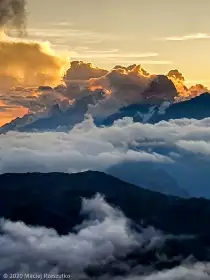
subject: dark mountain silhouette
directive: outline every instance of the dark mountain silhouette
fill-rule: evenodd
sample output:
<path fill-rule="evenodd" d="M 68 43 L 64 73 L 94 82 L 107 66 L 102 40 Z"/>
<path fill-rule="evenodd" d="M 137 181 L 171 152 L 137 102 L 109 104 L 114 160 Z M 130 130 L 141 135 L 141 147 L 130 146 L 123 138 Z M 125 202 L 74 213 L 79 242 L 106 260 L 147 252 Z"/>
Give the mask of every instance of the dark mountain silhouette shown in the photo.
<path fill-rule="evenodd" d="M 210 117 L 210 93 L 204 93 L 199 96 L 192 98 L 192 99 L 176 103 L 172 103 L 170 104 L 166 102 L 161 105 L 157 105 L 145 104 L 133 104 L 129 106 L 121 108 L 118 112 L 108 117 L 100 124 L 107 125 L 112 125 L 115 120 L 125 117 L 132 117 L 135 122 L 144 122 L 155 123 L 159 122 L 163 120 L 167 121 L 171 119 L 179 119 L 183 118 L 196 119 L 201 119 L 205 118 Z"/>
<path fill-rule="evenodd" d="M 30 224 L 35 224 L 44 225 L 48 227 L 53 227 L 61 232 L 67 232 L 75 225 L 79 222 L 78 215 L 80 209 L 81 197 L 91 197 L 97 193 L 103 194 L 108 202 L 119 207 L 124 211 L 126 215 L 137 222 L 143 220 L 145 224 L 152 225 L 162 230 L 176 234 L 206 234 L 210 233 L 210 227 L 209 223 L 210 213 L 210 201 L 203 199 L 184 199 L 173 196 L 168 196 L 132 185 L 124 182 L 116 178 L 100 172 L 88 171 L 88 172 L 73 174 L 55 173 L 39 174 L 41 173 L 15 174 L 4 174 L 0 176 L 0 216 L 13 220 L 20 220 Z"/>
<path fill-rule="evenodd" d="M 96 125 L 104 125 L 108 126 L 113 124 L 117 120 L 126 117 L 133 117 L 134 122 L 155 123 L 165 120 L 187 118 L 192 119 L 201 119 L 210 117 L 210 93 L 203 93 L 201 95 L 185 101 L 175 103 L 159 98 L 148 99 L 145 103 L 132 104 L 126 107 L 122 107 L 119 111 L 103 119 L 99 118 L 94 119 Z M 46 116 L 37 118 L 35 115 L 26 115 L 22 118 L 18 118 L 0 128 L 0 133 L 6 133 L 7 131 L 14 130 L 26 132 L 35 131 L 55 130 L 62 127 L 65 130 L 70 130 L 74 125 L 83 121 L 88 110 L 89 105 L 95 104 L 104 98 L 104 93 L 100 90 L 84 96 L 76 100 L 75 103 L 64 111 L 60 109 L 58 104 L 54 105 Z M 156 96 L 158 96 L 158 92 L 163 98 L 165 93 L 174 91 L 170 84 L 167 84 L 163 78 L 159 78 L 162 82 L 157 84 L 157 81 L 153 81 L 149 88 L 144 92 L 146 97 L 149 91 L 150 97 L 152 91 L 156 92 Z"/>
<path fill-rule="evenodd" d="M 192 98 L 189 100 L 177 103 L 174 104 L 167 109 L 166 108 L 166 112 L 163 116 L 159 116 L 159 118 L 157 118 L 156 122 L 162 120 L 176 119 L 187 118 L 192 119 L 190 118 L 197 119 L 201 119 L 205 118 L 210 117 L 210 94 L 208 93 L 204 93 L 199 96 Z"/>

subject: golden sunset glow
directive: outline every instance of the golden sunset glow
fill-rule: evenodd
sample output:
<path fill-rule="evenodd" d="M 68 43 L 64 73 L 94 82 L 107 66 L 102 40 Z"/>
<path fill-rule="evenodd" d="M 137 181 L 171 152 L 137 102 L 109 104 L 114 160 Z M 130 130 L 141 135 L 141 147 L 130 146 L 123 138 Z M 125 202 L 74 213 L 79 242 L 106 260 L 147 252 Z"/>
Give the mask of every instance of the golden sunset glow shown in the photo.
<path fill-rule="evenodd" d="M 0 41 L 0 60 L 1 62 L 0 67 L 1 87 L 5 88 L 15 86 L 35 86 L 44 85 L 55 86 L 62 83 L 62 78 L 69 65 L 69 58 L 60 56 L 55 54 L 51 48 L 49 42 L 43 42 L 15 39 L 13 39 L 5 35 L 2 35 Z"/>
<path fill-rule="evenodd" d="M 64 98 L 57 92 L 50 96 L 49 91 L 37 92 L 37 88 L 44 86 L 49 87 L 55 87 L 68 84 L 69 95 L 67 101 L 71 103 L 77 95 L 78 87 L 81 91 L 86 88 L 93 92 L 98 89 L 103 90 L 105 94 L 110 95 L 115 91 L 115 87 L 121 86 L 121 90 L 128 89 L 127 84 L 130 83 L 140 87 L 146 87 L 149 81 L 157 75 L 167 75 L 171 73 L 168 77 L 174 84 L 178 94 L 175 100 L 181 100 L 198 95 L 208 90 L 210 86 L 210 61 L 209 57 L 210 41 L 209 19 L 210 2 L 205 0 L 185 1 L 178 0 L 174 3 L 167 0 L 154 1 L 134 0 L 130 2 L 117 0 L 113 1 L 101 1 L 99 6 L 96 0 L 81 1 L 51 0 L 27 0 L 27 10 L 26 32 L 23 37 L 14 36 L 13 30 L 7 30 L 7 36 L 5 32 L 6 24 L 1 27 L 0 34 L 0 100 L 1 104 L 0 121 L 1 125 L 28 111 L 41 110 L 49 105 L 59 99 L 61 102 Z M 22 87 L 21 92 L 10 90 L 17 87 Z M 25 26 L 21 26 L 21 32 L 24 33 Z M 197 10 L 203 16 L 197 16 Z M 110 87 L 110 78 L 114 82 Z M 36 90 L 27 90 L 33 86 Z M 128 94 L 134 94 L 129 88 Z M 179 74 L 184 75 L 181 80 Z M 191 10 L 189 16 L 189 5 Z M 78 12 L 80 16 L 78 21 Z"/>
<path fill-rule="evenodd" d="M 1 111 L 1 108 L 5 106 L 5 104 L 1 102 L 0 103 L 0 126 L 1 126 L 6 123 L 10 122 L 11 120 L 16 118 L 18 117 L 22 117 L 26 114 L 28 113 L 28 109 L 23 107 L 15 108 L 17 107 L 11 108 L 5 108 L 5 110 Z"/>

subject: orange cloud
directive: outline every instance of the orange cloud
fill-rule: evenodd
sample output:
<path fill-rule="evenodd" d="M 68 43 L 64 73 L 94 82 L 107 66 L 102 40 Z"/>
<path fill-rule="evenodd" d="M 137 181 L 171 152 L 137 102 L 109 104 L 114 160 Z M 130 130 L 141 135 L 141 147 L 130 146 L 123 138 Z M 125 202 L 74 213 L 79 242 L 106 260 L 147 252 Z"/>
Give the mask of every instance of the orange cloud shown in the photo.
<path fill-rule="evenodd" d="M 12 87 L 20 85 L 26 87 L 30 86 L 49 85 L 57 85 L 62 82 L 62 78 L 64 74 L 68 67 L 68 58 L 64 57 L 57 56 L 52 50 L 49 43 L 43 43 L 17 39 L 12 39 L 7 37 L 1 32 L 0 49 L 0 59 L 1 63 L 0 66 L 0 85 L 3 89 Z"/>
<path fill-rule="evenodd" d="M 126 104 L 131 102 L 135 100 L 139 102 L 145 98 L 141 94 L 148 86 L 151 81 L 156 75 L 151 75 L 144 70 L 140 65 L 132 65 L 127 67 L 117 66 L 111 71 L 104 76 L 97 78 L 93 78 L 89 80 L 89 87 L 91 90 L 96 89 L 102 89 L 106 92 L 111 93 L 115 98 L 119 99 Z"/>
<path fill-rule="evenodd" d="M 63 81 L 63 76 L 68 68 L 69 58 L 56 55 L 51 48 L 50 44 L 46 42 L 37 42 L 19 39 L 9 38 L 1 29 L 0 34 L 0 98 L 2 101 L 0 105 L 0 125 L 1 125 L 17 117 L 25 114 L 29 111 L 35 112 L 41 110 L 51 104 L 56 100 L 56 96 L 52 92 L 47 94 L 41 91 L 37 91 L 31 87 L 37 88 L 41 85 L 45 86 L 55 86 L 61 84 Z"/>
<path fill-rule="evenodd" d="M 108 72 L 107 70 L 101 69 L 97 67 L 90 63 L 86 63 L 82 61 L 75 61 L 71 62 L 70 67 L 67 71 L 65 77 L 64 75 L 64 80 L 66 84 L 67 88 L 65 92 L 65 96 L 70 99 L 74 99 L 84 94 L 84 90 L 85 91 L 86 95 L 88 90 L 92 91 L 100 88 L 93 86 L 91 90 L 91 88 L 89 88 L 89 81 L 93 78 L 99 78 L 107 74 Z M 103 88 L 101 87 L 100 87 L 101 90 Z"/>
<path fill-rule="evenodd" d="M 168 74 L 167 75 L 169 79 L 173 82 L 176 88 L 178 94 L 176 97 L 176 101 L 179 101 L 195 97 L 203 93 L 208 91 L 207 87 L 204 86 L 200 84 L 194 85 L 189 88 L 184 84 L 185 80 L 183 74 L 176 69 L 177 70 L 170 70 Z"/>
<path fill-rule="evenodd" d="M 91 63 L 86 63 L 82 61 L 72 61 L 70 67 L 66 73 L 65 77 L 64 79 L 67 84 L 71 82 L 72 81 L 86 81 L 92 78 L 98 78 L 103 76 L 107 74 L 108 72 L 107 70 L 101 69 L 97 67 L 96 67 Z"/>
<path fill-rule="evenodd" d="M 120 108 L 134 103 L 160 103 L 165 99 L 173 101 L 177 93 L 173 83 L 169 81 L 167 77 L 150 74 L 146 71 L 139 65 L 135 64 L 127 67 L 117 66 L 114 69 L 104 76 L 99 78 L 94 78 L 89 80 L 89 89 L 103 89 L 106 93 L 106 89 L 109 93 L 105 99 L 101 101 L 94 105 L 89 106 L 89 113 L 94 116 L 98 116 L 102 117 L 106 116 L 115 112 Z"/>
<path fill-rule="evenodd" d="M 68 70 L 69 63 L 67 58 L 58 56 L 53 52 L 48 43 L 42 43 L 16 39 L 10 39 L 3 32 L 0 41 L 0 99 L 2 102 L 0 109 L 1 125 L 18 116 L 21 116 L 28 111 L 36 114 L 44 111 L 57 102 L 60 106 L 68 107 L 75 98 L 80 98 L 90 94 L 96 90 L 103 91 L 105 98 L 94 105 L 89 106 L 89 113 L 101 115 L 113 112 L 121 107 L 134 103 L 159 103 L 166 99 L 172 101 L 177 101 L 189 98 L 200 94 L 208 90 L 202 85 L 196 85 L 189 88 L 185 87 L 185 77 L 177 70 L 170 70 L 167 76 L 150 74 L 139 65 L 134 64 L 127 67 L 117 65 L 110 71 L 96 67 L 90 63 L 86 63 L 81 61 L 72 61 Z"/>

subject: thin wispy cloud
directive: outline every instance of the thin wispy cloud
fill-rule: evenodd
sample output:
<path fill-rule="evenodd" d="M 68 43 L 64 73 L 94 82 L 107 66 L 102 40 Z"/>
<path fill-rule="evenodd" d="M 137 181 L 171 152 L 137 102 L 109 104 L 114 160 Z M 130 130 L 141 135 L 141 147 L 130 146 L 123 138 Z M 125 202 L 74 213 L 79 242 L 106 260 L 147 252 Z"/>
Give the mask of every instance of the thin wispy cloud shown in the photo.
<path fill-rule="evenodd" d="M 94 43 L 99 43 L 103 42 L 107 40 L 114 41 L 119 39 L 118 36 L 111 34 L 103 33 L 99 33 L 89 30 L 84 30 L 72 28 L 71 27 L 67 25 L 64 29 L 62 25 L 56 28 L 29 28 L 28 31 L 28 35 L 29 39 L 36 40 L 40 40 L 49 41 L 53 44 L 60 42 L 62 42 L 63 45 L 65 42 L 68 46 L 74 40 L 78 41 L 79 40 L 83 42 Z"/>
<path fill-rule="evenodd" d="M 178 36 L 173 36 L 161 38 L 160 40 L 169 41 L 182 41 L 197 40 L 210 39 L 210 34 L 202 33 L 197 33 L 193 34 Z"/>
<path fill-rule="evenodd" d="M 103 64 L 110 64 L 115 65 L 116 63 L 126 65 L 136 64 L 147 65 L 170 65 L 175 63 L 173 61 L 163 60 L 143 60 L 134 58 L 128 59 L 127 60 L 125 56 L 125 60 L 124 58 L 117 59 L 114 61 L 110 59 L 108 59 L 105 61 L 103 61 Z"/>
<path fill-rule="evenodd" d="M 173 61 L 165 60 L 139 60 L 133 59 L 135 60 L 124 60 L 120 62 L 121 63 L 130 64 L 134 64 L 138 63 L 136 64 L 147 65 L 169 65 L 173 64 Z M 119 63 L 119 61 L 117 62 Z"/>
<path fill-rule="evenodd" d="M 103 62 L 103 64 L 108 64 L 112 63 L 113 65 L 118 64 L 131 64 L 158 65 L 168 65 L 173 64 L 173 62 L 168 60 L 154 59 L 159 57 L 159 54 L 156 52 L 125 52 L 119 49 L 114 49 L 100 50 L 85 48 L 83 49 L 79 48 L 75 48 L 71 53 L 72 60 L 73 59 L 77 59 L 87 61 L 91 60 L 92 61 L 95 59 L 101 59 L 99 60 Z M 152 61 L 148 59 L 153 58 Z"/>
<path fill-rule="evenodd" d="M 158 53 L 147 53 L 149 52 L 141 53 L 125 53 L 117 52 L 103 51 L 105 52 L 97 51 L 86 51 L 82 53 L 78 53 L 78 56 L 84 58 L 141 58 L 154 57 L 158 56 Z"/>

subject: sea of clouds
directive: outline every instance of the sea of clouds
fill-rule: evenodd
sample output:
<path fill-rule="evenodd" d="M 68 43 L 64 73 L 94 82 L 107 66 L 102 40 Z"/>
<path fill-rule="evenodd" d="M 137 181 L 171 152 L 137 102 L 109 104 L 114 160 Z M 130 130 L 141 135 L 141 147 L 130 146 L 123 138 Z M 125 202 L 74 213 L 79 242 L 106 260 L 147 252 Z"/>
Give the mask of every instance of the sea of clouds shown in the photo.
<path fill-rule="evenodd" d="M 85 121 L 77 125 L 68 133 L 62 132 L 24 133 L 14 132 L 10 132 L 0 137 L 0 173 L 25 172 L 79 172 L 87 170 L 94 170 L 103 171 L 137 185 L 141 185 L 141 170 L 147 166 L 148 170 L 163 169 L 175 179 L 178 186 L 186 190 L 193 196 L 203 196 L 210 197 L 210 191 L 208 187 L 208 183 L 210 178 L 208 167 L 210 158 L 210 118 L 201 120 L 187 119 L 165 121 L 155 124 L 150 124 L 134 123 L 131 117 L 116 121 L 111 127 L 96 127 L 93 122 L 92 118 L 88 117 Z"/>

